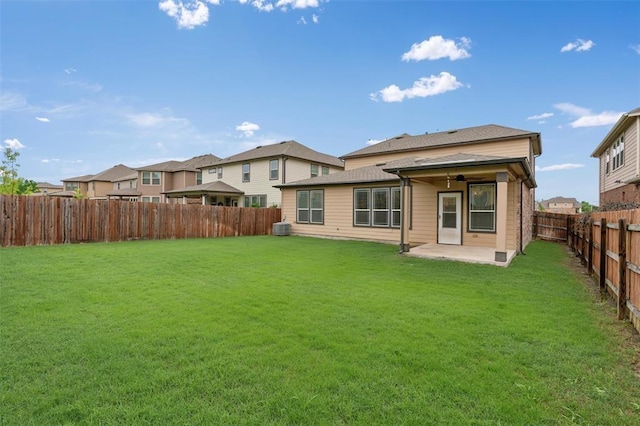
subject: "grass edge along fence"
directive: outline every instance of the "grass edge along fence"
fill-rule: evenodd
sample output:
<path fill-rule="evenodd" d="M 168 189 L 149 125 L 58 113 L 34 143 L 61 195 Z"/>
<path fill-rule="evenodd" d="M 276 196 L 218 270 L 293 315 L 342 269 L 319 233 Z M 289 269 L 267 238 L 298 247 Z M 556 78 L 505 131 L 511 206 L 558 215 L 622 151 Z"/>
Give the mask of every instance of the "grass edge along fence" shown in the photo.
<path fill-rule="evenodd" d="M 281 221 L 281 208 L 248 208 L 182 204 L 147 203 L 112 200 L 73 199 L 57 197 L 42 197 L 11 195 L 0 195 L 0 247 L 94 242 L 109 242 L 148 239 L 208 238 L 272 234 L 272 224 Z"/>
<path fill-rule="evenodd" d="M 631 210 L 602 212 L 595 212 L 588 215 L 567 215 L 567 243 L 587 268 L 589 273 L 597 276 L 601 293 L 612 297 L 616 303 L 617 309 L 617 319 L 622 320 L 629 319 L 635 328 L 640 332 L 640 209 Z"/>

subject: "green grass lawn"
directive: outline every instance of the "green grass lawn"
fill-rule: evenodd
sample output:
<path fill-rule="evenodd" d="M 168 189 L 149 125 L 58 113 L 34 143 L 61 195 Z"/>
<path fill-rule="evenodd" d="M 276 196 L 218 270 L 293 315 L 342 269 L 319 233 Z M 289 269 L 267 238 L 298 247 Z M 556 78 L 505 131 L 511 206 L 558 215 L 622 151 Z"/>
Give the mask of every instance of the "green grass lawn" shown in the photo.
<path fill-rule="evenodd" d="M 640 380 L 633 373 L 634 351 L 621 342 L 625 323 L 615 321 L 609 307 L 596 299 L 581 276 L 566 266 L 570 259 L 562 245 L 535 241 L 507 268 L 402 257 L 392 245 L 295 237 L 248 237 L 211 240 L 146 241 L 0 249 L 0 424 L 500 424 L 638 424 L 640 417 Z"/>

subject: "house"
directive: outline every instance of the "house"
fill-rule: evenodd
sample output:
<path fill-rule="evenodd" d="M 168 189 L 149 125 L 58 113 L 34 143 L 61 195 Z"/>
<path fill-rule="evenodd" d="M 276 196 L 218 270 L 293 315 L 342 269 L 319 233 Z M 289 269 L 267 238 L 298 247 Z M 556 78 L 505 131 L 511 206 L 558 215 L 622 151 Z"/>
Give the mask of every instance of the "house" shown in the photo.
<path fill-rule="evenodd" d="M 399 243 L 401 252 L 406 253 L 423 246 L 483 247 L 489 249 L 495 262 L 506 264 L 530 242 L 535 198 L 535 158 L 542 153 L 540 133 L 494 125 L 487 125 L 430 134 L 414 135 L 403 134 L 342 156 L 345 171 L 277 185 L 281 189 L 283 214 L 291 223 L 291 233 L 301 235 L 371 240 Z"/>
<path fill-rule="evenodd" d="M 44 196 L 49 195 L 53 193 L 60 192 L 65 188 L 61 185 L 57 185 L 46 182 L 38 182 L 36 183 L 38 191 L 32 195 L 39 196 Z"/>
<path fill-rule="evenodd" d="M 112 181 L 113 188 L 106 194 L 109 199 L 114 199 L 128 201 L 138 201 L 138 199 L 141 194 L 137 188 L 138 176 L 138 172 L 134 170 L 132 173 L 123 176 Z"/>
<path fill-rule="evenodd" d="M 575 214 L 581 212 L 581 203 L 574 198 L 556 197 L 546 200 L 542 200 L 536 204 L 536 210 L 546 211 L 553 213 Z"/>
<path fill-rule="evenodd" d="M 87 175 L 71 178 L 63 179 L 64 190 L 50 195 L 64 197 L 74 197 L 78 196 L 91 199 L 108 199 L 107 193 L 112 189 L 113 181 L 125 176 L 130 175 L 136 171 L 122 164 L 119 164 L 94 175 Z"/>
<path fill-rule="evenodd" d="M 640 107 L 623 114 L 590 156 L 599 159 L 599 204 L 606 209 L 608 205 L 620 203 L 640 203 Z"/>
<path fill-rule="evenodd" d="M 183 202 L 183 195 L 178 196 L 173 193 L 174 191 L 201 184 L 202 182 L 202 174 L 200 168 L 205 164 L 209 164 L 220 159 L 212 154 L 206 154 L 183 161 L 177 161 L 173 160 L 137 168 L 137 188 L 140 195 L 138 200 L 144 202 L 172 202 L 176 203 Z"/>
<path fill-rule="evenodd" d="M 210 162 L 201 166 L 202 174 L 202 184 L 165 193 L 170 197 L 181 198 L 185 201 L 194 197 L 204 204 L 250 207 L 262 207 L 279 206 L 281 202 L 281 193 L 274 185 L 310 178 L 314 176 L 327 176 L 343 170 L 343 162 L 336 157 L 315 151 L 295 141 L 284 141 L 276 144 L 260 146 L 220 160 Z"/>

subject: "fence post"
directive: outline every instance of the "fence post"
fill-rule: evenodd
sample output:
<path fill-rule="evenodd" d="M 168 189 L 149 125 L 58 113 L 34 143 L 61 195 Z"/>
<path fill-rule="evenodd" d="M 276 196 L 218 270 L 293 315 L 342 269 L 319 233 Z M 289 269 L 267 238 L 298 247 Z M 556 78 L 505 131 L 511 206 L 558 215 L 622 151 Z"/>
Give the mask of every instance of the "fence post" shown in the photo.
<path fill-rule="evenodd" d="M 566 233 L 567 243 L 569 247 L 573 250 L 574 249 L 573 244 L 572 232 L 571 227 L 571 219 L 568 215 L 566 218 Z"/>
<path fill-rule="evenodd" d="M 599 284 L 601 292 L 605 293 L 605 289 L 606 281 L 605 283 L 606 275 L 606 261 L 607 253 L 606 255 L 607 248 L 606 239 L 607 233 L 606 229 L 607 223 L 605 218 L 601 218 L 601 224 L 600 253 L 600 269 Z"/>
<path fill-rule="evenodd" d="M 618 274 L 619 280 L 617 306 L 617 319 L 622 320 L 626 318 L 626 225 L 625 220 L 621 218 L 618 222 L 619 226 Z"/>
<path fill-rule="evenodd" d="M 593 222 L 591 218 L 589 218 L 587 222 L 587 227 L 589 239 L 588 246 L 588 258 L 587 256 L 588 263 L 587 261 L 588 269 L 588 274 L 591 275 L 593 270 Z"/>
<path fill-rule="evenodd" d="M 587 248 L 587 224 L 581 220 L 580 225 L 581 223 L 582 233 L 581 252 L 581 256 L 580 261 L 583 266 L 586 264 L 587 256 L 586 252 Z"/>

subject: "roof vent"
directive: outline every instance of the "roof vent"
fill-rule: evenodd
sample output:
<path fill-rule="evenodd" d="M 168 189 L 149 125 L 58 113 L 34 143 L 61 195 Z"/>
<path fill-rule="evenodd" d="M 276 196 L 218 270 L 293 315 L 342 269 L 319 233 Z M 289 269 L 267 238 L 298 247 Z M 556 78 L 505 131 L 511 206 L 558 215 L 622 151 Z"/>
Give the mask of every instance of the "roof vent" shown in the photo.
<path fill-rule="evenodd" d="M 451 130 L 446 133 L 451 134 L 458 132 L 457 131 L 459 130 Z"/>
<path fill-rule="evenodd" d="M 258 149 L 262 148 L 262 146 L 257 146 L 256 149 Z"/>
<path fill-rule="evenodd" d="M 386 162 L 381 162 L 383 163 L 378 163 L 374 165 L 378 167 L 379 167 L 383 166 L 387 164 Z"/>

